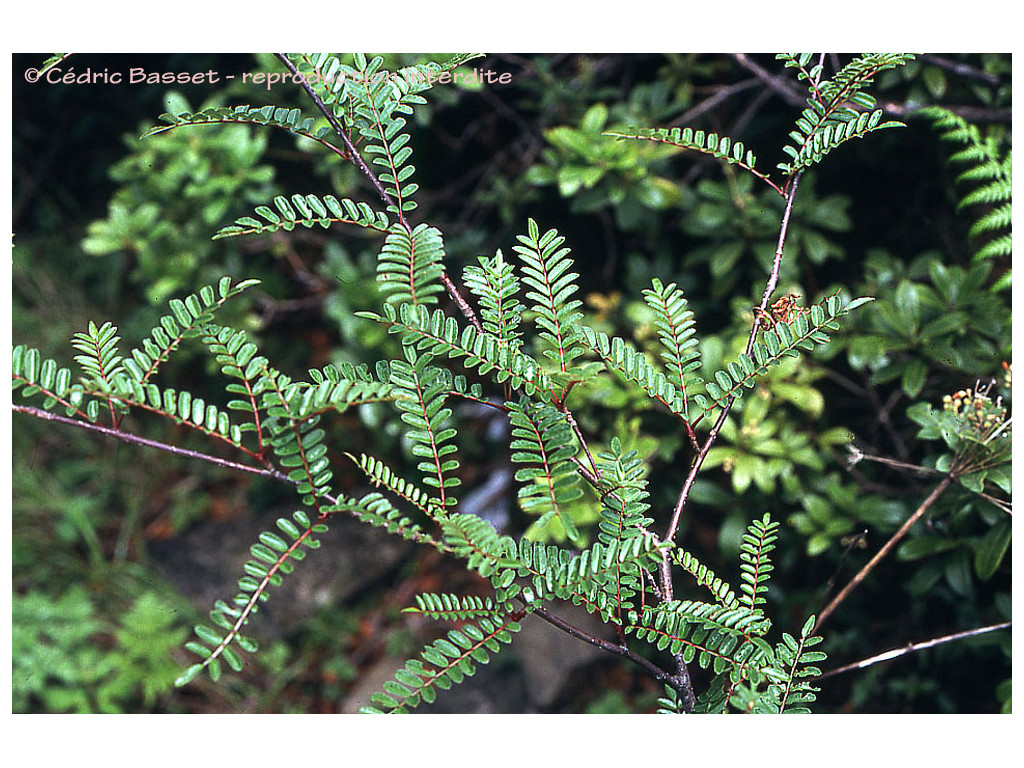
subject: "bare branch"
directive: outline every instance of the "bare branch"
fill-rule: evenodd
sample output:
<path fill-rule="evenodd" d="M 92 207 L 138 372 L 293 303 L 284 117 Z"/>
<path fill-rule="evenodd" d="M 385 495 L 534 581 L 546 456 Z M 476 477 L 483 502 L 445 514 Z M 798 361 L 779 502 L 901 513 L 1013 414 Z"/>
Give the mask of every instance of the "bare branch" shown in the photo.
<path fill-rule="evenodd" d="M 917 643 L 909 643 L 905 646 L 887 651 L 860 661 L 830 670 L 817 677 L 816 680 L 820 680 L 853 670 L 862 669 L 877 663 L 897 658 L 906 654 L 922 650 L 943 644 L 1003 629 L 1008 629 L 1012 626 L 1012 622 L 1003 622 L 1003 623 L 972 629 Z"/>
<path fill-rule="evenodd" d="M 918 508 L 894 534 L 871 560 L 866 564 L 818 616 L 814 629 L 816 633 L 826 619 L 836 608 L 867 576 L 877 565 L 896 545 L 912 527 L 931 507 L 934 503 L 953 481 L 953 476 L 947 475 Z"/>

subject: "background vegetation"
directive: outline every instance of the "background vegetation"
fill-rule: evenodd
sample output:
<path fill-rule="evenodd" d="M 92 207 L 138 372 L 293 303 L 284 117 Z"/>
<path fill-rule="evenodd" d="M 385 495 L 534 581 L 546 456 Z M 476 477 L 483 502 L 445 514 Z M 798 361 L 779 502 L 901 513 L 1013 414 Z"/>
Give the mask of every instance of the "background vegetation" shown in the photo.
<path fill-rule="evenodd" d="M 680 540 L 728 576 L 741 530 L 764 511 L 783 522 L 771 599 L 781 615 L 803 616 L 821 606 L 921 504 L 936 480 L 909 467 L 934 464 L 946 446 L 922 432 L 921 406 L 993 378 L 1007 405 L 1011 338 L 1009 255 L 984 247 L 1000 235 L 974 226 L 996 203 L 960 204 L 973 187 L 950 157 L 958 149 L 919 107 L 943 105 L 975 125 L 998 159 L 1010 153 L 1010 55 L 930 55 L 878 79 L 879 105 L 909 126 L 845 146 L 801 182 L 780 288 L 816 300 L 839 289 L 878 298 L 815 360 L 778 367 L 729 422 L 706 465 Z M 419 216 L 444 230 L 452 273 L 512 241 L 530 215 L 565 235 L 580 265 L 588 307 L 610 333 L 649 321 L 640 294 L 654 276 L 680 283 L 706 336 L 702 357 L 709 371 L 740 349 L 778 236 L 779 202 L 727 167 L 645 143 L 619 142 L 600 134 L 632 125 L 687 125 L 723 132 L 765 152 L 780 146 L 803 97 L 769 55 L 509 55 L 474 61 L 479 68 L 513 73 L 510 86 L 438 87 L 413 132 L 421 188 Z M 284 189 L 344 195 L 361 183 L 352 167 L 268 129 L 217 125 L 137 139 L 160 113 L 220 105 L 306 102 L 296 86 L 279 86 L 269 93 L 236 80 L 225 88 L 14 84 L 14 338 L 63 359 L 71 335 L 92 320 L 115 319 L 124 338 L 135 340 L 164 312 L 165 302 L 225 274 L 264 281 L 221 318 L 246 327 L 287 373 L 340 361 L 372 361 L 389 341 L 374 324 L 354 317 L 373 294 L 376 244 L 307 229 L 260 239 L 211 240 L 211 234 Z M 241 521 L 277 517 L 284 492 L 262 482 L 15 415 L 14 437 L 14 711 L 333 711 L 382 648 L 403 646 L 412 630 L 397 610 L 442 563 L 418 553 L 357 584 L 349 573 L 301 619 L 268 611 L 266 651 L 235 680 L 174 690 L 182 640 L 197 617 L 237 576 L 220 556 Z M 944 494 L 906 540 L 836 612 L 823 630 L 832 667 L 907 644 L 1010 619 L 1009 515 L 998 505 L 961 486 Z M 1004 630 L 823 680 L 818 712 L 994 712 L 1010 708 L 1010 633 Z M 591 392 L 583 428 L 597 435 L 627 434 L 642 454 L 656 449 L 654 472 L 685 472 L 686 443 L 624 386 Z M 603 658 L 593 664 L 591 680 L 550 706 L 555 711 L 653 711 L 659 689 L 632 669 Z M 76 68 L 166 71 L 278 71 L 270 56 L 80 56 Z M 401 440 L 399 420 L 368 408 L 339 427 L 341 444 L 362 450 Z M 506 465 L 480 433 L 463 484 L 484 486 Z M 205 374 L 180 357 L 173 376 L 201 392 Z M 533 521 L 510 506 L 504 511 L 508 531 L 523 531 Z M 145 434 L 172 439 L 173 425 L 153 423 Z M 850 462 L 850 439 L 861 453 L 891 460 Z M 18 55 L 15 72 L 47 57 Z M 675 498 L 651 498 L 653 509 L 671 507 Z"/>

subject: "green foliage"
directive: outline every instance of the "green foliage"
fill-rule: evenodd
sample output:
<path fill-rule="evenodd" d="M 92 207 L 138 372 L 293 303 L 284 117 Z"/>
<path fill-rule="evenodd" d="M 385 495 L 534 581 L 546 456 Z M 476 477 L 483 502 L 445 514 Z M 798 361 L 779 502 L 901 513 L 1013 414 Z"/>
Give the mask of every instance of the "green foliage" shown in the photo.
<path fill-rule="evenodd" d="M 557 371 L 564 374 L 570 371 L 574 360 L 581 354 L 579 324 L 583 317 L 577 310 L 583 303 L 576 298 L 578 274 L 570 271 L 573 265 L 569 257 L 570 249 L 562 246 L 565 241 L 554 229 L 541 235 L 537 223 L 531 218 L 528 222 L 528 236 L 517 236 L 521 244 L 513 248 L 523 262 L 523 282 L 528 289 L 524 295 L 533 302 L 531 308 L 535 315 L 534 321 L 539 329 L 538 338 L 550 346 L 542 354 L 557 365 Z"/>
<path fill-rule="evenodd" d="M 826 659 L 826 653 L 806 650 L 821 642 L 822 638 L 811 634 L 815 624 L 815 616 L 810 616 L 803 626 L 798 640 L 788 633 L 783 633 L 783 642 L 776 645 L 775 654 L 776 664 L 765 668 L 764 673 L 769 681 L 767 695 L 753 695 L 748 687 L 741 684 L 732 704 L 747 712 L 763 714 L 805 714 L 812 711 L 805 705 L 814 702 L 818 689 L 811 684 L 812 679 L 821 674 L 820 668 L 812 665 Z"/>
<path fill-rule="evenodd" d="M 598 210 L 608 204 L 612 205 L 617 221 L 626 229 L 637 229 L 643 217 L 640 212 L 646 209 L 667 210 L 680 202 L 683 193 L 678 184 L 670 178 L 655 172 L 654 168 L 676 152 L 674 148 L 608 140 L 612 136 L 623 135 L 606 126 L 610 118 L 608 106 L 596 103 L 583 114 L 577 126 L 560 125 L 546 130 L 543 135 L 550 146 L 543 151 L 544 165 L 534 165 L 526 175 L 525 180 L 537 186 L 556 185 L 561 196 L 572 198 L 573 210 L 581 213 Z"/>
<path fill-rule="evenodd" d="M 376 706 L 364 706 L 361 711 L 365 713 L 405 713 L 423 702 L 429 703 L 435 700 L 438 690 L 447 690 L 475 673 L 478 664 L 485 664 L 512 639 L 512 634 L 519 631 L 521 625 L 510 616 L 495 612 L 489 617 L 481 617 L 474 624 L 466 623 L 457 630 L 450 630 L 446 636 L 426 646 L 421 653 L 422 660 L 412 658 L 395 676 L 395 680 L 386 682 L 383 691 L 374 694 L 373 702 Z"/>
<path fill-rule="evenodd" d="M 83 586 L 76 585 L 58 598 L 37 592 L 14 596 L 12 603 L 12 644 L 13 672 L 12 705 L 14 712 L 87 713 L 126 713 L 140 701 L 148 707 L 172 689 L 172 683 L 181 668 L 171 656 L 185 637 L 185 628 L 176 625 L 174 610 L 152 593 L 141 594 L 115 624 L 105 620 Z"/>
<path fill-rule="evenodd" d="M 539 517 L 535 525 L 540 529 L 553 518 L 558 520 L 566 536 L 573 542 L 580 542 L 580 534 L 566 509 L 583 494 L 578 473 L 569 460 L 578 452 L 571 426 L 563 413 L 546 403 L 533 403 L 524 398 L 516 402 L 506 402 L 512 429 L 512 463 L 529 465 L 516 471 L 514 478 L 522 484 L 517 494 L 523 510 Z"/>
<path fill-rule="evenodd" d="M 831 296 L 821 304 L 810 306 L 808 314 L 798 314 L 791 322 L 779 321 L 763 334 L 763 342 L 753 342 L 750 353 L 741 353 L 735 361 L 728 363 L 724 369 L 716 371 L 705 385 L 707 396 L 695 395 L 695 401 L 702 411 L 693 421 L 699 422 L 702 417 L 725 406 L 727 402 L 742 395 L 744 390 L 752 387 L 757 376 L 763 374 L 769 366 L 778 365 L 783 357 L 793 357 L 799 354 L 798 349 L 810 350 L 816 345 L 825 345 L 830 339 L 822 329 L 835 330 L 839 327 L 834 319 L 871 300 L 870 298 L 861 298 L 844 305 L 838 296 Z"/>
<path fill-rule="evenodd" d="M 937 254 L 926 254 L 914 262 L 909 273 L 884 254 L 873 254 L 865 264 L 869 290 L 886 293 L 887 297 L 873 304 L 862 316 L 862 333 L 847 342 L 848 358 L 853 368 L 870 371 L 872 381 L 878 385 L 897 380 L 908 397 L 918 397 L 927 385 L 928 371 L 937 367 L 954 371 L 965 377 L 973 377 L 984 371 L 994 371 L 1000 359 L 1008 358 L 1009 319 L 990 298 L 991 263 L 975 263 L 967 269 L 957 265 L 945 265 Z"/>
<path fill-rule="evenodd" d="M 767 176 L 755 168 L 756 158 L 753 152 L 745 148 L 742 142 L 734 142 L 728 137 L 689 128 L 676 128 L 671 129 L 657 128 L 636 129 L 632 132 L 621 132 L 609 131 L 607 135 L 621 138 L 649 140 L 681 149 L 699 152 L 730 164 L 734 164 L 760 178 L 767 181 Z"/>
<path fill-rule="evenodd" d="M 993 136 L 983 139 L 978 128 L 946 109 L 928 106 L 918 113 L 932 121 L 942 140 L 963 147 L 948 158 L 951 165 L 966 166 L 957 176 L 957 183 L 972 190 L 961 198 L 958 208 L 983 206 L 984 212 L 970 228 L 968 236 L 974 239 L 984 238 L 983 244 L 977 250 L 974 256 L 975 261 L 1008 257 L 1012 254 L 1012 152 L 1008 149 L 1004 155 L 1000 152 L 999 143 Z M 994 286 L 992 290 L 1007 290 L 1012 282 L 1011 273 L 1008 269 Z"/>
<path fill-rule="evenodd" d="M 563 235 L 528 218 L 507 262 L 500 247 L 464 267 L 465 301 L 447 272 L 445 239 L 439 228 L 409 219 L 422 213 L 409 124 L 424 108 L 431 76 L 457 68 L 469 56 L 388 72 L 383 57 L 283 56 L 283 62 L 303 73 L 328 126 L 285 106 L 216 108 L 178 114 L 147 135 L 156 139 L 256 125 L 278 128 L 353 165 L 368 183 L 372 204 L 345 195 L 263 194 L 253 213 L 211 232 L 218 242 L 271 234 L 385 235 L 373 263 L 378 294 L 356 288 L 360 318 L 381 328 L 368 352 L 382 358 L 374 368 L 341 361 L 296 376 L 244 328 L 213 322 L 222 304 L 256 282 L 225 279 L 182 300 L 125 356 L 114 324 L 92 322 L 71 340 L 83 378 L 26 345 L 14 347 L 12 386 L 25 399 L 42 394 L 43 406 L 91 428 L 127 437 L 125 415 L 137 410 L 215 440 L 238 462 L 181 448 L 186 455 L 243 469 L 289 484 L 304 505 L 254 542 L 233 600 L 218 600 L 186 648 L 201 658 L 177 680 L 183 686 L 205 670 L 214 681 L 257 649 L 249 621 L 337 515 L 350 515 L 389 534 L 456 558 L 477 578 L 473 595 L 425 591 L 408 611 L 447 625 L 372 698 L 368 712 L 407 712 L 471 676 L 511 642 L 522 621 L 542 616 L 560 628 L 559 601 L 573 602 L 614 628 L 619 642 L 591 641 L 634 662 L 666 686 L 664 711 L 800 712 L 815 700 L 819 654 L 812 616 L 796 637 L 778 630 L 768 583 L 784 531 L 767 511 L 750 522 L 751 499 L 779 495 L 796 526 L 822 552 L 878 505 L 827 471 L 823 451 L 849 441 L 841 427 L 816 433 L 793 417 L 819 418 L 824 410 L 821 361 L 846 348 L 852 365 L 917 397 L 927 384 L 921 357 L 943 357 L 955 325 L 941 316 L 987 282 L 987 262 L 969 271 L 928 259 L 926 268 L 885 276 L 886 258 L 877 258 L 876 283 L 899 283 L 863 313 L 876 332 L 870 340 L 836 338 L 849 313 L 870 301 L 835 289 L 776 312 L 773 292 L 801 270 L 790 262 L 818 265 L 843 251 L 814 229 L 847 228 L 845 202 L 814 199 L 811 169 L 846 141 L 889 126 L 866 89 L 877 75 L 914 57 L 884 54 L 860 56 L 828 78 L 808 54 L 779 57 L 809 92 L 777 183 L 757 169 L 754 152 L 726 135 L 689 127 L 608 129 L 609 110 L 592 106 L 578 127 L 550 130 L 549 170 L 533 173 L 533 183 L 557 183 L 563 194 L 591 194 L 596 209 L 614 189 L 650 212 L 684 200 L 678 186 L 639 166 L 661 163 L 685 149 L 721 162 L 725 182 L 701 182 L 686 204 L 706 205 L 680 224 L 684 233 L 756 222 L 722 262 L 712 249 L 689 259 L 710 261 L 717 282 L 698 292 L 688 274 L 668 283 L 650 276 L 625 307 L 630 333 L 618 335 L 606 318 L 584 313 L 581 271 Z M 532 524 L 526 536 L 510 535 L 482 517 L 462 511 L 473 429 L 456 403 L 463 401 L 506 422 L 519 504 Z M 944 439 L 954 458 L 933 463 L 976 494 L 992 484 L 1009 494 L 1007 421 L 997 402 L 979 416 L 910 409 L 924 439 Z M 725 559 L 676 546 L 700 521 L 682 513 L 715 497 L 699 474 L 719 467 L 731 472 L 733 488 L 718 533 L 722 552 L 739 556 L 735 586 L 705 564 Z M 223 401 L 155 381 L 190 338 L 226 380 Z M 389 412 L 400 431 L 393 445 L 382 439 L 357 455 L 336 449 L 332 419 L 350 412 Z M 768 287 L 754 313 L 742 293 L 721 313 L 744 322 L 738 332 L 712 333 L 708 308 L 747 274 L 733 267 L 750 247 Z M 1001 520 L 987 531 L 965 530 L 979 577 L 989 579 L 1003 566 L 1011 527 Z M 335 455 L 345 455 L 376 489 L 355 498 L 335 492 Z M 612 391 L 635 403 L 600 428 L 593 393 Z M 705 689 L 693 692 L 686 669 L 694 663 L 714 678 Z M 958 361 L 985 357 L 984 339 Z M 819 223 L 796 195 L 799 180 Z"/>
<path fill-rule="evenodd" d="M 201 663 L 192 664 L 176 681 L 176 685 L 183 685 L 195 678 L 204 668 L 215 681 L 221 676 L 221 659 L 236 672 L 242 670 L 243 662 L 239 650 L 254 654 L 259 649 L 256 641 L 240 632 L 258 610 L 259 603 L 266 600 L 268 587 L 281 585 L 282 577 L 294 571 L 294 561 L 303 560 L 307 552 L 302 548 L 315 549 L 321 546 L 313 534 L 325 532 L 328 528 L 321 522 L 312 522 L 302 510 L 294 512 L 291 519 L 283 517 L 277 520 L 277 527 L 288 539 L 272 531 L 260 533 L 259 541 L 250 547 L 251 559 L 244 564 L 245 576 L 239 579 L 238 585 L 240 589 L 230 604 L 219 599 L 208 614 L 215 627 L 200 623 L 193 628 L 198 640 L 189 641 L 185 647 L 203 659 Z"/>
<path fill-rule="evenodd" d="M 821 64 L 808 68 L 812 54 L 779 54 L 777 58 L 784 60 L 786 67 L 796 67 L 799 79 L 807 82 L 809 91 L 808 106 L 797 120 L 795 129 L 789 134 L 793 144 L 783 147 L 783 151 L 792 158 L 791 162 L 778 164 L 779 169 L 789 176 L 821 161 L 824 156 L 848 140 L 865 136 L 869 132 L 904 125 L 897 121 L 882 121 L 883 110 L 858 112 L 856 108 L 871 110 L 875 105 L 875 99 L 865 89 L 880 71 L 900 66 L 914 57 L 906 54 L 868 54 L 857 58 L 834 75 L 832 79 L 821 80 L 823 69 Z"/>
<path fill-rule="evenodd" d="M 167 297 L 224 272 L 221 263 L 237 267 L 238 250 L 218 248 L 218 258 L 214 258 L 215 248 L 209 237 L 210 228 L 228 216 L 237 215 L 245 205 L 272 195 L 274 169 L 261 163 L 267 143 L 266 134 L 239 121 L 206 119 L 202 133 L 156 129 L 127 142 L 133 153 L 111 169 L 111 178 L 121 186 L 110 203 L 108 217 L 91 224 L 81 246 L 85 252 L 97 256 L 125 256 L 133 278 L 144 290 L 151 303 L 163 303 Z M 188 106 L 183 97 L 173 93 L 167 98 L 171 113 L 189 115 Z M 213 112 L 230 111 L 222 108 L 212 108 Z"/>
<path fill-rule="evenodd" d="M 437 229 L 420 224 L 410 233 L 397 223 L 391 228 L 379 257 L 377 272 L 382 293 L 388 301 L 397 304 L 432 305 L 437 303 L 437 294 L 445 290 L 438 280 L 443 272 L 444 249 L 441 234 Z"/>
<path fill-rule="evenodd" d="M 410 429 L 405 433 L 413 455 L 421 460 L 417 467 L 423 475 L 422 482 L 435 489 L 437 496 L 429 501 L 441 509 L 458 504 L 453 492 L 462 483 L 455 473 L 460 465 L 456 458 L 448 458 L 458 450 L 453 441 L 457 433 L 451 425 L 452 410 L 445 407 L 447 382 L 430 363 L 430 355 L 419 356 L 413 347 L 405 346 L 406 360 L 391 362 L 391 383 L 400 397 L 395 401 L 403 421 Z"/>
<path fill-rule="evenodd" d="M 483 330 L 496 337 L 513 350 L 519 349 L 522 343 L 519 328 L 525 308 L 516 298 L 520 285 L 512 264 L 505 261 L 499 248 L 494 259 L 483 256 L 479 256 L 479 265 L 466 265 L 463 281 L 479 302 Z"/>
<path fill-rule="evenodd" d="M 277 212 L 265 205 L 257 206 L 254 212 L 266 221 L 262 222 L 252 217 L 242 217 L 236 220 L 234 225 L 221 228 L 212 239 L 219 239 L 247 235 L 272 233 L 281 230 L 292 232 L 297 224 L 309 229 L 316 225 L 326 229 L 336 223 L 354 224 L 369 229 L 385 232 L 390 229 L 390 221 L 384 213 L 376 212 L 365 203 L 356 203 L 346 198 L 339 200 L 332 195 L 326 195 L 322 198 L 310 194 L 304 195 L 294 194 L 290 200 L 282 196 L 275 197 L 273 202 Z"/>

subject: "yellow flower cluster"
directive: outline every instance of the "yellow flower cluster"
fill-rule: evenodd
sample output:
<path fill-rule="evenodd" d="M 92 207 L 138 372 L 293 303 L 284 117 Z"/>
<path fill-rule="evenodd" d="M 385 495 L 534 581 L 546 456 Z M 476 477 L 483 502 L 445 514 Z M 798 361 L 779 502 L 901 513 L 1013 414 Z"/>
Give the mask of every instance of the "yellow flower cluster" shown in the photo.
<path fill-rule="evenodd" d="M 944 409 L 952 413 L 978 432 L 983 437 L 999 427 L 1006 418 L 1006 409 L 1001 405 L 1002 397 L 998 398 L 993 402 L 988 396 L 988 388 L 979 388 L 978 390 L 962 389 L 951 395 L 943 396 Z"/>

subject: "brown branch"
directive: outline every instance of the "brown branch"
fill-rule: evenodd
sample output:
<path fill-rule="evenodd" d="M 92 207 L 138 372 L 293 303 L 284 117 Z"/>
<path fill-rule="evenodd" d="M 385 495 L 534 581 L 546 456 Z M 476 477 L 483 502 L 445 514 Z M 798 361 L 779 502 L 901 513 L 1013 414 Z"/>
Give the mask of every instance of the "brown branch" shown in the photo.
<path fill-rule="evenodd" d="M 854 577 L 826 607 L 818 616 L 814 629 L 815 633 L 836 608 L 867 576 L 877 565 L 896 545 L 912 527 L 931 507 L 943 492 L 947 489 L 954 479 L 952 475 L 947 475 L 935 488 L 927 498 L 876 554 Z"/>
<path fill-rule="evenodd" d="M 749 58 L 744 53 L 732 54 L 733 59 L 743 67 L 751 72 L 784 100 L 788 105 L 801 108 L 806 106 L 806 99 L 803 92 L 792 86 L 790 78 L 783 73 L 774 75 Z"/>
<path fill-rule="evenodd" d="M 745 352 L 749 355 L 754 345 L 764 312 L 768 307 L 771 296 L 777 288 L 784 247 L 800 177 L 798 173 L 790 183 L 776 251 L 772 267 L 760 305 L 761 312 L 756 312 Z M 735 395 L 731 395 L 727 400 L 720 414 L 703 445 L 694 460 L 679 496 L 664 540 L 673 541 L 678 530 L 683 509 L 698 472 L 724 423 L 736 399 Z M 671 583 L 667 576 L 667 572 L 663 571 L 662 588 L 670 600 L 672 593 Z"/>
<path fill-rule="evenodd" d="M 25 413 L 41 419 L 52 421 L 77 427 L 115 438 L 124 442 L 154 448 L 170 453 L 204 461 L 231 469 L 259 475 L 294 484 L 284 473 L 271 469 L 243 464 L 193 450 L 183 448 L 89 422 L 65 417 L 36 407 L 12 404 L 12 411 Z"/>
<path fill-rule="evenodd" d="M 862 669 L 877 663 L 897 658 L 906 654 L 922 650 L 942 644 L 983 634 L 1002 629 L 1007 629 L 1012 626 L 1012 622 L 1003 622 L 1003 623 L 972 629 L 917 643 L 909 643 L 905 646 L 887 651 L 860 661 L 830 670 L 814 679 L 820 680 L 853 670 Z"/>
<path fill-rule="evenodd" d="M 692 711 L 695 701 L 693 690 L 688 675 L 683 678 L 662 669 L 647 659 L 631 651 L 628 647 L 595 637 L 542 608 L 537 608 L 533 612 L 541 618 L 567 634 L 608 652 L 627 659 L 643 668 L 657 680 L 670 686 L 682 695 L 684 708 L 687 712 Z"/>

